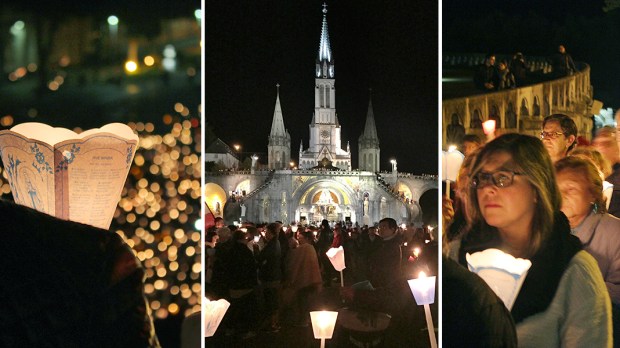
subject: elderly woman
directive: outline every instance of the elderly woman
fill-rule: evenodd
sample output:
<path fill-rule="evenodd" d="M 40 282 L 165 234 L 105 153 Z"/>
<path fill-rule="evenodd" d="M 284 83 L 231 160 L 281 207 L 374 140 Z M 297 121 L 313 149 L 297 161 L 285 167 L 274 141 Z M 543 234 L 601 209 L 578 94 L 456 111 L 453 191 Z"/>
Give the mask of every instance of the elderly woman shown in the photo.
<path fill-rule="evenodd" d="M 571 155 L 555 163 L 557 181 L 562 195 L 562 211 L 568 218 L 572 233 L 579 238 L 588 252 L 596 259 L 603 276 L 613 304 L 613 323 L 620 322 L 620 318 L 617 311 L 620 306 L 620 219 L 606 213 L 605 204 L 602 192 L 603 182 L 598 170 L 591 161 Z M 620 328 L 617 324 L 614 328 Z M 618 330 L 614 330 L 615 336 Z"/>
<path fill-rule="evenodd" d="M 488 143 L 477 156 L 472 170 L 470 192 L 468 196 L 472 229 L 464 236 L 459 253 L 459 261 L 465 265 L 465 254 L 484 250 L 488 248 L 497 248 L 516 257 L 530 259 L 532 265 L 511 310 L 516 326 L 519 347 L 612 347 L 611 304 L 601 274 L 594 258 L 582 249 L 580 241 L 570 234 L 570 226 L 565 216 L 561 212 L 561 195 L 555 180 L 553 167 L 548 153 L 539 139 L 530 136 L 517 134 L 505 134 Z"/>

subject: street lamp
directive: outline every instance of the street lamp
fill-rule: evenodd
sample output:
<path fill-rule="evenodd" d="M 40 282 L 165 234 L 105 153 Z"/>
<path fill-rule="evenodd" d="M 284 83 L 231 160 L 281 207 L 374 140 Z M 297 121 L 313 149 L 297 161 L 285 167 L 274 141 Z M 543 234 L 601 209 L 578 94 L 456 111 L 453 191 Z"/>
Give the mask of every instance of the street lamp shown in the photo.
<path fill-rule="evenodd" d="M 194 16 L 199 26 L 201 25 L 202 16 L 202 12 L 201 9 L 196 9 L 194 12 Z"/>
<path fill-rule="evenodd" d="M 395 159 L 391 159 L 390 162 L 392 165 L 392 171 L 395 172 L 397 171 L 397 161 Z"/>
<path fill-rule="evenodd" d="M 115 47 L 117 43 L 118 33 L 119 19 L 116 15 L 112 15 L 107 18 L 107 22 L 109 26 L 110 41 L 112 46 Z"/>

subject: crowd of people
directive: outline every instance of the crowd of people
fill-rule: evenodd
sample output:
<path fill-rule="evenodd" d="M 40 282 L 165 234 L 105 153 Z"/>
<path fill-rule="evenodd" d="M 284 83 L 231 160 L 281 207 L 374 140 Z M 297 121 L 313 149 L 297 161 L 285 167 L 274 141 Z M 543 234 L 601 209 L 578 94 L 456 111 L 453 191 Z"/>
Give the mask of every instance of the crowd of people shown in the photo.
<path fill-rule="evenodd" d="M 309 311 L 319 308 L 322 294 L 331 290 L 343 302 L 342 306 L 363 316 L 384 315 L 391 318 L 384 337 L 386 344 L 411 345 L 414 339 L 428 340 L 428 335 L 421 331 L 426 326 L 424 315 L 417 307 L 406 280 L 413 278 L 422 270 L 428 275 L 437 275 L 438 247 L 429 229 L 400 225 L 393 218 L 384 218 L 375 226 L 359 226 L 340 222 L 331 225 L 324 219 L 320 226 L 306 225 L 289 226 L 278 221 L 266 224 L 243 223 L 239 226 L 225 226 L 222 218 L 216 218 L 215 225 L 206 229 L 205 295 L 210 299 L 226 298 L 231 305 L 217 332 L 239 342 L 251 339 L 258 334 L 277 334 L 283 326 L 308 327 L 310 323 Z M 326 253 L 329 249 L 343 247 L 346 267 L 341 275 L 335 270 Z M 417 332 L 412 332 L 412 327 L 418 327 Z M 345 340 L 347 335 L 341 334 L 341 339 Z"/>
<path fill-rule="evenodd" d="M 494 53 L 487 54 L 483 63 L 479 65 L 474 74 L 474 83 L 476 88 L 486 92 L 503 90 L 515 88 L 527 85 L 530 81 L 529 74 L 530 70 L 524 56 L 521 52 L 517 52 L 510 60 L 502 60 L 498 62 Z M 553 78 L 560 78 L 572 75 L 578 71 L 572 58 L 563 45 L 559 45 L 556 53 L 552 55 L 548 58 L 548 62 L 551 67 Z"/>
<path fill-rule="evenodd" d="M 474 142 L 466 145 L 466 155 L 453 192 L 443 200 L 444 236 L 444 270 L 454 281 L 443 280 L 444 298 L 444 329 L 444 347 L 462 346 L 466 341 L 479 346 L 536 347 L 584 346 L 611 347 L 620 330 L 620 210 L 620 151 L 615 127 L 604 127 L 598 131 L 590 144 L 577 143 L 578 128 L 568 115 L 554 114 L 544 118 L 539 138 L 520 134 L 504 134 L 484 144 Z M 530 260 L 532 264 L 510 312 L 497 309 L 497 296 L 473 273 L 463 274 L 457 263 L 466 266 L 466 255 L 490 248 L 497 248 L 515 257 Z M 465 312 L 475 317 L 465 325 L 452 315 Z M 477 298 L 476 305 L 459 303 L 457 298 Z M 461 331 L 464 338 L 457 341 L 450 339 L 458 337 Z M 458 296 L 451 298 L 444 295 L 458 292 Z"/>

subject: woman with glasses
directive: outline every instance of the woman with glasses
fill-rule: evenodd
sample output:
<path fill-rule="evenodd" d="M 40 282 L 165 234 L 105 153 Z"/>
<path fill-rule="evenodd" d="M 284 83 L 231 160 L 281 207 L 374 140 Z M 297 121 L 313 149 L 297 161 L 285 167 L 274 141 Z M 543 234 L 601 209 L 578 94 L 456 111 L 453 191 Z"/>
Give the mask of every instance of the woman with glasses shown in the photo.
<path fill-rule="evenodd" d="M 580 241 L 570 233 L 570 226 L 565 216 L 560 211 L 562 200 L 554 175 L 554 170 L 548 153 L 540 140 L 531 136 L 516 134 L 506 134 L 495 139 L 487 144 L 476 157 L 471 175 L 471 185 L 468 197 L 472 228 L 463 238 L 459 252 L 459 261 L 465 265 L 465 255 L 491 248 L 497 248 L 518 258 L 530 259 L 532 265 L 511 310 L 516 326 L 519 347 L 611 347 L 611 304 L 598 265 L 592 256 L 582 249 Z"/>

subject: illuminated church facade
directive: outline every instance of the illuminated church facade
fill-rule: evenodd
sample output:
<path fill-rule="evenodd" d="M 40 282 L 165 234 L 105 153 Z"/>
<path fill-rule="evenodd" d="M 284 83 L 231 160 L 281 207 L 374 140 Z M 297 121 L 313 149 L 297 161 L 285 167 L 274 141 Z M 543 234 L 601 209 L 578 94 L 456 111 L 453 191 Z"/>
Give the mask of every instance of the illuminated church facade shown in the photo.
<path fill-rule="evenodd" d="M 372 104 L 369 100 L 364 130 L 358 139 L 358 169 L 352 169 L 351 148 L 349 143 L 342 149 L 341 128 L 336 112 L 335 66 L 330 45 L 327 22 L 327 10 L 324 4 L 319 50 L 314 71 L 314 112 L 309 127 L 309 140 L 307 149 L 300 143 L 297 169 L 290 169 L 291 153 L 291 137 L 284 125 L 284 117 L 281 106 L 278 87 L 268 145 L 268 159 L 267 170 L 258 170 L 254 157 L 251 171 L 206 173 L 205 201 L 213 213 L 217 205 L 225 207 L 219 213 L 229 224 L 235 221 L 269 222 L 280 220 L 285 223 L 318 223 L 324 219 L 331 221 L 344 221 L 361 225 L 371 225 L 386 217 L 391 217 L 402 223 L 422 225 L 423 213 L 419 202 L 423 195 L 437 195 L 437 177 L 432 175 L 420 176 L 398 172 L 394 161 L 391 172 L 380 172 L 380 149 Z"/>

